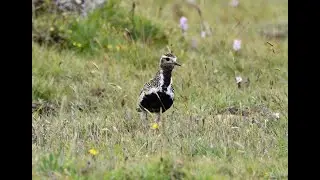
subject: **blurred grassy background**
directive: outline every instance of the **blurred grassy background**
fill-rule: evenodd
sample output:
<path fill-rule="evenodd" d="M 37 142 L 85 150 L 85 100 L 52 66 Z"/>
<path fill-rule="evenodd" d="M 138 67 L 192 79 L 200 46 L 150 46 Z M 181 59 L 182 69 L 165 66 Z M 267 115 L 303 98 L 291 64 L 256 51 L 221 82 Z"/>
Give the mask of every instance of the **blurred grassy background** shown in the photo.
<path fill-rule="evenodd" d="M 32 178 L 37 179 L 49 178 L 68 179 L 258 179 L 268 178 L 287 179 L 288 173 L 288 104 L 288 52 L 287 23 L 288 1 L 280 0 L 240 0 L 238 7 L 231 7 L 228 1 L 197 1 L 196 5 L 177 0 L 143 0 L 135 1 L 135 9 L 129 0 L 118 1 L 113 0 L 84 17 L 73 13 L 59 12 L 53 8 L 51 4 L 44 4 L 43 8 L 33 13 L 32 50 L 32 97 L 33 101 L 32 126 Z M 139 115 L 135 110 L 138 96 L 143 84 L 151 78 L 157 70 L 160 56 L 166 50 L 166 46 L 171 45 L 174 52 L 183 66 L 176 68 L 173 74 L 173 85 L 175 89 L 175 102 L 173 107 L 165 113 L 163 118 L 165 125 L 161 124 L 158 132 L 152 129 L 147 132 L 143 132 Z M 184 37 L 179 26 L 179 18 L 184 15 L 188 20 L 189 29 Z M 235 80 L 236 75 L 251 81 L 247 86 L 238 87 Z M 207 37 L 201 38 L 201 23 L 208 24 Z M 234 39 L 241 39 L 241 49 L 236 52 L 232 46 Z M 93 148 L 97 153 L 89 153 Z"/>

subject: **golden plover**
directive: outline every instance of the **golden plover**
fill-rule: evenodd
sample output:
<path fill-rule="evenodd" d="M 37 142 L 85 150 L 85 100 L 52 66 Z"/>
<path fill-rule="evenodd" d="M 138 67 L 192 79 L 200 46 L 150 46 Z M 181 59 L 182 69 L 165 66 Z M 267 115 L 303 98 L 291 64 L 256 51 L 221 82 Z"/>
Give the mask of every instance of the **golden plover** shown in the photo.
<path fill-rule="evenodd" d="M 155 122 L 159 124 L 161 113 L 163 113 L 171 107 L 173 103 L 174 99 L 174 90 L 172 86 L 172 71 L 175 66 L 182 66 L 177 62 L 177 58 L 171 51 L 170 53 L 166 53 L 161 56 L 159 65 L 160 69 L 156 74 L 155 77 L 145 84 L 140 93 L 138 104 L 138 109 L 137 107 L 138 112 L 141 112 L 141 118 L 147 121 L 147 110 L 151 113 L 156 113 L 156 118 Z"/>

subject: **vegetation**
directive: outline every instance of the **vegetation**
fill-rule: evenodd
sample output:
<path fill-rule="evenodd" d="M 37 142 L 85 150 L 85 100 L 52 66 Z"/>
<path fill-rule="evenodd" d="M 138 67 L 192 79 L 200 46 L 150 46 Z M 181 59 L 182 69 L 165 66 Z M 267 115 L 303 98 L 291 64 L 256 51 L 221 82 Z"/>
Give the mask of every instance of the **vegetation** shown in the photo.
<path fill-rule="evenodd" d="M 130 0 L 118 1 L 114 0 L 83 18 L 75 14 L 52 11 L 44 12 L 33 17 L 32 70 L 32 97 L 33 101 L 32 126 L 32 178 L 37 179 L 49 178 L 68 179 L 263 179 L 268 178 L 287 179 L 288 175 L 288 86 L 288 52 L 287 38 L 275 38 L 261 36 L 261 29 L 266 24 L 277 24 L 287 20 L 288 1 L 242 0 L 238 7 L 230 7 L 226 1 L 197 1 L 202 13 L 202 17 L 212 28 L 212 36 L 200 37 L 200 17 L 196 10 L 181 1 L 154 1 L 142 0 L 136 3 L 134 9 Z M 174 106 L 163 114 L 163 120 L 158 129 L 151 129 L 154 117 L 150 117 L 150 129 L 145 133 L 136 109 L 137 99 L 143 84 L 151 78 L 157 70 L 160 57 L 166 50 L 166 46 L 170 44 L 182 66 L 175 69 L 173 73 L 173 85 L 175 89 L 175 99 Z M 173 11 L 175 4 L 180 4 L 183 15 L 187 17 L 189 26 L 186 36 L 182 35 L 178 20 L 174 18 L 178 11 Z M 250 79 L 249 85 L 238 88 L 235 80 L 236 76 Z M 233 39 L 241 39 L 241 50 L 235 51 L 232 47 Z"/>

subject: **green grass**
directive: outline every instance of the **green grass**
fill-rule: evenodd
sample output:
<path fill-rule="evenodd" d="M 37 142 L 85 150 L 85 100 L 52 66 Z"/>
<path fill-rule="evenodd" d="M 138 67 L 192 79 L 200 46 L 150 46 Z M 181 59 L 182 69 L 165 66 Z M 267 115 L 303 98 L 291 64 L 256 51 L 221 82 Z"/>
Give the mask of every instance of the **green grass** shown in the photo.
<path fill-rule="evenodd" d="M 266 39 L 259 34 L 259 29 L 265 24 L 287 21 L 288 1 L 242 0 L 238 8 L 229 8 L 226 1 L 198 1 L 204 18 L 213 28 L 213 36 L 204 39 L 200 38 L 199 18 L 195 10 L 182 7 L 188 19 L 190 28 L 186 40 L 182 39 L 178 23 L 174 20 L 171 7 L 174 1 L 166 1 L 162 8 L 162 12 L 158 14 L 160 1 L 138 1 L 135 11 L 135 18 L 138 23 L 135 28 L 134 42 L 127 41 L 123 36 L 124 28 L 134 29 L 131 23 L 123 18 L 130 14 L 131 1 L 125 0 L 115 6 L 110 13 L 107 6 L 89 16 L 89 18 L 77 21 L 71 15 L 60 32 L 66 39 L 62 44 L 49 42 L 40 44 L 32 41 L 32 101 L 48 102 L 54 106 L 54 113 L 33 112 L 32 177 L 37 180 L 52 177 L 60 179 L 271 179 L 287 179 L 288 175 L 288 94 L 288 50 L 287 39 Z M 158 132 L 151 129 L 144 133 L 139 116 L 135 109 L 139 93 L 144 83 L 152 77 L 158 68 L 159 59 L 165 48 L 167 42 L 161 40 L 165 35 L 168 39 L 168 45 L 172 44 L 172 48 L 182 66 L 175 69 L 173 75 L 175 94 L 174 106 L 163 115 L 163 121 Z M 54 14 L 45 14 L 34 19 L 35 24 L 45 32 L 49 32 Z M 250 86 L 239 90 L 234 80 L 237 75 L 250 78 Z M 226 114 L 221 111 L 232 106 L 249 113 L 248 117 Z M 271 112 L 280 112 L 280 119 L 273 120 L 256 111 L 266 106 Z M 234 38 L 240 38 L 243 44 L 240 53 L 236 54 L 232 49 L 232 43 Z M 189 47 L 193 37 L 198 41 L 197 51 Z M 95 157 L 87 152 L 93 148 L 100 152 Z M 81 43 L 82 47 L 68 46 L 74 41 Z M 154 117 L 149 116 L 150 125 Z M 267 45 L 267 40 L 274 46 Z M 65 33 L 71 29 L 72 34 Z"/>

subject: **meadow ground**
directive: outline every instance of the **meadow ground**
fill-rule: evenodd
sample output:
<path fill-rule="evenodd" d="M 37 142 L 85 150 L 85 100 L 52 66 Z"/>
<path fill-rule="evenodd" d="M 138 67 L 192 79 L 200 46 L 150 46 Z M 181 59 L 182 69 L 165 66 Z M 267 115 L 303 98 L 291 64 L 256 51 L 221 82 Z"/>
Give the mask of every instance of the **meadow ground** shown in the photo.
<path fill-rule="evenodd" d="M 261 35 L 261 30 L 269 25 L 287 22 L 288 0 L 240 0 L 239 7 L 230 7 L 227 1 L 197 1 L 202 13 L 203 18 L 212 28 L 212 36 L 200 37 L 200 19 L 196 10 L 181 3 L 181 10 L 188 19 L 189 28 L 184 40 L 179 27 L 179 20 L 174 17 L 180 12 L 174 5 L 175 1 L 160 1 L 138 0 L 133 14 L 137 19 L 133 28 L 137 29 L 136 39 L 133 43 L 124 37 L 124 29 L 117 21 L 123 21 L 124 26 L 130 24 L 132 1 L 126 0 L 113 2 L 118 5 L 94 13 L 86 19 L 76 19 L 71 23 L 62 23 L 58 33 L 66 31 L 72 46 L 55 44 L 51 45 L 32 40 L 32 98 L 34 102 L 32 117 L 32 178 L 37 179 L 49 178 L 66 179 L 262 179 L 269 178 L 288 179 L 288 55 L 288 38 L 269 38 Z M 174 106 L 163 115 L 163 122 L 157 131 L 151 128 L 153 117 L 149 116 L 150 128 L 146 133 L 143 130 L 139 115 L 136 111 L 137 98 L 144 83 L 150 79 L 158 69 L 159 59 L 167 44 L 172 44 L 172 48 L 182 66 L 175 69 L 173 75 L 175 98 Z M 50 20 L 54 15 L 49 13 L 33 18 L 34 25 L 47 28 L 47 32 L 54 33 L 57 27 L 51 27 Z M 235 81 L 236 76 L 250 79 L 250 84 L 239 89 Z M 232 47 L 233 39 L 242 39 L 241 50 L 236 54 Z M 153 25 L 159 29 L 150 32 Z M 163 33 L 169 39 L 163 42 Z"/>

